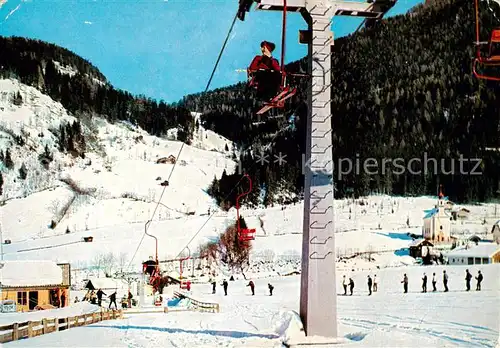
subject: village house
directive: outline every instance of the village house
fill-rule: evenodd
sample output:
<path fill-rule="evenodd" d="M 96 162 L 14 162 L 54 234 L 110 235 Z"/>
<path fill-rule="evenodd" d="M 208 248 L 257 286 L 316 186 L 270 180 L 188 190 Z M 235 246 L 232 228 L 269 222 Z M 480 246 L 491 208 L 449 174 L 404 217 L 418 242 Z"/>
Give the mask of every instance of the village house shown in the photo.
<path fill-rule="evenodd" d="M 429 240 L 423 239 L 418 239 L 413 241 L 412 241 L 409 246 L 409 256 L 416 258 L 423 257 L 423 255 L 427 255 L 431 253 L 432 247 L 434 246 Z"/>
<path fill-rule="evenodd" d="M 479 243 L 478 245 L 468 246 L 464 248 L 456 249 L 453 250 L 446 255 L 448 260 L 448 264 L 453 265 L 474 265 L 483 264 L 500 263 L 500 245 L 493 243 Z"/>
<path fill-rule="evenodd" d="M 495 243 L 500 243 L 500 220 L 498 220 L 493 226 L 490 233 L 487 235 L 487 239 L 488 239 Z"/>
<path fill-rule="evenodd" d="M 445 208 L 447 199 L 440 190 L 437 205 L 432 209 L 424 211 L 425 215 L 423 219 L 422 236 L 434 244 L 443 243 L 449 243 L 452 241 L 451 234 L 451 217 Z"/>
<path fill-rule="evenodd" d="M 70 300 L 70 289 L 71 284 L 70 265 L 69 263 L 58 264 L 52 261 L 40 260 L 17 260 L 13 261 L 0 261 L 0 270 L 1 298 L 4 303 L 10 300 L 16 303 L 16 311 L 24 312 L 41 309 L 55 308 L 67 306 Z"/>
<path fill-rule="evenodd" d="M 461 219 L 462 220 L 468 219 L 470 214 L 470 210 L 467 209 L 462 207 L 461 208 L 457 207 L 451 210 L 451 214 L 453 218 L 453 220 Z"/>
<path fill-rule="evenodd" d="M 449 200 L 446 200 L 445 205 L 445 210 L 450 211 L 452 211 L 454 209 L 455 205 L 455 203 Z"/>

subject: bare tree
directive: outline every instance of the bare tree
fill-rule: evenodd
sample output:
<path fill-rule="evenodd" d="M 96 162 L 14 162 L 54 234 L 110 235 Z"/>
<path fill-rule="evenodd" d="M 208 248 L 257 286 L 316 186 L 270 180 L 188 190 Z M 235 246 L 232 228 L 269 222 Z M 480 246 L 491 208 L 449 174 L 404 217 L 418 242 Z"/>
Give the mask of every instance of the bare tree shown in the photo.
<path fill-rule="evenodd" d="M 374 251 L 373 245 L 369 244 L 366 249 L 367 260 L 370 261 L 372 261 L 372 255 Z"/>
<path fill-rule="evenodd" d="M 121 273 L 123 273 L 128 263 L 128 254 L 124 252 L 121 252 L 118 258 L 118 267 Z"/>
<path fill-rule="evenodd" d="M 104 273 L 105 271 L 106 276 L 110 276 L 115 268 L 116 266 L 116 261 L 117 261 L 114 254 L 111 251 L 103 256 L 102 262 Z"/>
<path fill-rule="evenodd" d="M 48 207 L 50 212 L 56 217 L 59 213 L 59 211 L 61 207 L 61 201 L 57 199 L 51 201 Z"/>
<path fill-rule="evenodd" d="M 93 258 L 91 262 L 92 268 L 96 269 L 98 273 L 98 276 L 103 267 L 104 259 L 104 255 L 102 254 L 96 254 Z"/>

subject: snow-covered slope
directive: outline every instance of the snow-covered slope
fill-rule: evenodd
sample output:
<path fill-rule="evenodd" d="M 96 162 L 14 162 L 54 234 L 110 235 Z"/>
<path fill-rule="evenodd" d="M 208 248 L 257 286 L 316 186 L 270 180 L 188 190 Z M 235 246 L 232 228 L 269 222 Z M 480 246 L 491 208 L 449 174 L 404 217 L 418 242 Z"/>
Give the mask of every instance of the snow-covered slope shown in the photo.
<path fill-rule="evenodd" d="M 117 250 L 124 250 L 116 241 L 138 242 L 133 238 L 129 240 L 126 230 L 132 230 L 140 238 L 144 228 L 143 223 L 151 217 L 159 201 L 154 220 L 161 221 L 178 219 L 195 214 L 194 224 L 197 216 L 207 214 L 209 209 L 216 210 L 213 200 L 205 191 L 215 176 L 220 176 L 223 170 L 232 171 L 235 165 L 228 151 L 223 151 L 227 144 L 232 148 L 231 142 L 207 132 L 211 135 L 206 142 L 204 136 L 195 137 L 196 146 L 185 146 L 174 167 L 174 162 L 157 163 L 159 159 L 178 155 L 181 143 L 157 138 L 125 122 L 111 124 L 100 118 L 80 120 L 89 150 L 83 160 L 58 151 L 58 131 L 60 124 L 76 121 L 60 104 L 33 88 L 22 84 L 15 80 L 0 80 L 0 148 L 5 154 L 8 148 L 14 164 L 13 169 L 2 168 L 4 205 L 0 209 L 2 216 L 3 238 L 11 240 L 14 246 L 19 241 L 30 241 L 35 244 L 52 245 L 58 242 L 67 243 L 82 239 L 80 235 L 95 234 L 97 242 L 88 246 L 92 249 L 102 248 L 97 241 L 112 237 Z M 47 146 L 54 158 L 48 169 L 44 168 L 39 159 Z M 20 178 L 19 170 L 24 163 L 28 174 L 25 180 Z M 21 105 L 12 104 L 12 98 L 19 92 L 22 97 Z M 176 225 L 176 230 L 183 230 L 188 222 L 181 220 Z M 167 240 L 178 234 L 174 230 L 167 234 Z M 114 231 L 104 230 L 100 239 L 98 230 L 107 227 Z M 71 255 L 75 251 L 66 248 L 66 254 Z M 53 220 L 58 224 L 54 228 L 49 228 Z M 169 183 L 168 187 L 161 186 L 167 179 Z M 125 230 L 117 225 L 129 225 Z M 45 257 L 54 255 L 52 250 L 48 255 L 39 255 Z M 153 224 L 152 231 L 159 227 Z M 204 134 L 201 126 L 199 133 Z"/>

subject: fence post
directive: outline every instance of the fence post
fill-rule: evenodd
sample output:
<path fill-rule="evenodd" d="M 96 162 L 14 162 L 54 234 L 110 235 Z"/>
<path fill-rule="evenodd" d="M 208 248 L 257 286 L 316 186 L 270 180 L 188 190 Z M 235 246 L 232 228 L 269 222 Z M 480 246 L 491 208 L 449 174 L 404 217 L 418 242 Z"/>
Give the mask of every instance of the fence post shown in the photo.
<path fill-rule="evenodd" d="M 59 331 L 59 318 L 55 318 L 54 321 L 54 331 L 57 331 L 55 332 Z"/>
<path fill-rule="evenodd" d="M 45 319 L 42 319 L 43 329 L 43 334 L 49 333 L 48 332 L 48 330 L 47 319 L 43 318 Z"/>
<path fill-rule="evenodd" d="M 66 324 L 66 329 L 69 329 L 71 327 L 70 318 L 71 317 L 67 317 L 66 320 L 67 326 Z"/>
<path fill-rule="evenodd" d="M 31 321 L 29 321 L 28 324 L 28 336 L 29 338 L 33 337 L 33 326 Z"/>
<path fill-rule="evenodd" d="M 14 341 L 19 339 L 18 325 L 19 325 L 18 323 L 14 323 L 13 326 L 12 338 Z"/>

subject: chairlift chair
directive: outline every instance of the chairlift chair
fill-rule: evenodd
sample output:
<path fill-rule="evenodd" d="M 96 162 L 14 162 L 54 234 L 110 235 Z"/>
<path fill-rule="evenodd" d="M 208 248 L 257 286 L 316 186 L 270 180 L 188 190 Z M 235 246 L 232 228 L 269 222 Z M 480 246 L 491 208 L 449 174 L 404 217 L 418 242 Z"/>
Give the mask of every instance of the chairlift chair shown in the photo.
<path fill-rule="evenodd" d="M 241 228 L 240 225 L 240 220 L 239 209 L 240 207 L 239 202 L 240 198 L 250 193 L 252 189 L 252 182 L 250 177 L 247 173 L 243 176 L 248 179 L 249 183 L 249 190 L 239 195 L 238 196 L 236 200 L 237 218 L 237 226 L 238 238 L 244 247 L 248 247 L 250 243 L 250 241 L 254 240 L 255 238 L 256 229 Z"/>
<path fill-rule="evenodd" d="M 500 67 L 500 28 L 496 28 L 492 30 L 491 35 L 489 41 L 485 42 L 480 42 L 479 34 L 480 30 L 479 21 L 479 14 L 478 1 L 480 0 L 475 0 L 476 33 L 476 56 L 473 63 L 473 73 L 476 78 L 487 80 L 496 81 L 500 81 L 500 74 L 496 76 L 489 74 L 482 74 L 477 71 L 478 66 L 491 67 Z M 488 53 L 485 55 L 482 54 L 481 49 L 482 45 L 488 45 Z"/>
<path fill-rule="evenodd" d="M 179 279 L 179 283 L 180 289 L 187 289 L 188 287 L 187 280 L 184 280 L 183 275 L 182 277 L 183 271 L 183 262 L 191 258 L 190 257 L 190 256 L 187 257 L 179 259 L 180 263 Z"/>
<path fill-rule="evenodd" d="M 257 112 L 257 116 L 265 113 L 273 108 L 278 108 L 283 109 L 285 106 L 285 102 L 296 94 L 298 88 L 289 86 L 287 80 L 287 75 L 308 76 L 304 74 L 291 74 L 286 73 L 284 68 L 285 54 L 286 24 L 287 4 L 287 0 L 283 0 L 283 12 L 282 35 L 281 66 L 279 71 L 273 70 L 266 70 L 262 69 L 256 70 L 247 70 L 248 77 L 253 79 L 257 76 L 264 79 L 263 80 L 271 85 L 265 86 L 273 90 L 272 97 L 264 102 L 264 106 Z M 248 12 L 253 2 L 261 2 L 254 0 L 240 0 L 239 3 L 238 18 L 243 21 L 245 16 L 245 12 Z"/>

